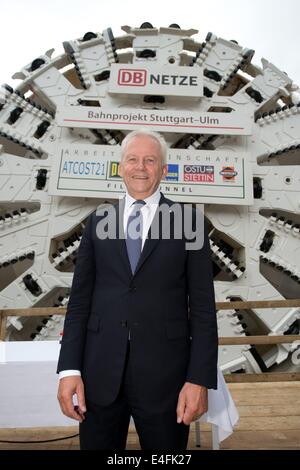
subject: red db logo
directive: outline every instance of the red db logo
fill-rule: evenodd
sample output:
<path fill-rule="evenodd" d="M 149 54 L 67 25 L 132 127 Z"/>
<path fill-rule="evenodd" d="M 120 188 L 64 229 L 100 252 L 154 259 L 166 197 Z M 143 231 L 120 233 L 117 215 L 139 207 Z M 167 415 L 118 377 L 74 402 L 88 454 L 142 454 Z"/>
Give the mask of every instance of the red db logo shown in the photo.
<path fill-rule="evenodd" d="M 118 85 L 125 86 L 146 86 L 147 71 L 146 70 L 142 70 L 136 69 L 138 70 L 126 69 L 120 69 L 118 75 Z"/>

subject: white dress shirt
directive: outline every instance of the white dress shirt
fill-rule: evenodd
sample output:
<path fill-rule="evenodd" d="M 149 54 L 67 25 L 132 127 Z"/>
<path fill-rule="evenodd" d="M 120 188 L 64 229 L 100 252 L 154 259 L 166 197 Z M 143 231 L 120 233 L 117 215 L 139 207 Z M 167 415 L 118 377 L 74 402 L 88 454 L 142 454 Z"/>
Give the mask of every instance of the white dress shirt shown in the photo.
<path fill-rule="evenodd" d="M 158 188 L 153 194 L 144 200 L 146 204 L 141 207 L 141 213 L 143 218 L 142 249 L 143 249 L 145 241 L 156 211 L 158 207 L 161 195 Z M 124 230 L 125 234 L 128 220 L 130 214 L 133 209 L 133 205 L 136 200 L 126 192 L 125 199 L 124 216 L 123 220 Z M 59 379 L 70 376 L 80 376 L 81 374 L 79 370 L 65 370 L 60 372 L 59 373 Z"/>
<path fill-rule="evenodd" d="M 152 195 L 144 200 L 145 204 L 141 208 L 141 212 L 143 219 L 142 247 L 143 250 L 145 241 L 156 211 L 158 207 L 160 198 L 160 192 L 158 188 Z M 124 216 L 123 220 L 124 230 L 125 234 L 128 221 L 129 216 L 133 209 L 133 205 L 136 200 L 126 192 L 125 199 Z"/>

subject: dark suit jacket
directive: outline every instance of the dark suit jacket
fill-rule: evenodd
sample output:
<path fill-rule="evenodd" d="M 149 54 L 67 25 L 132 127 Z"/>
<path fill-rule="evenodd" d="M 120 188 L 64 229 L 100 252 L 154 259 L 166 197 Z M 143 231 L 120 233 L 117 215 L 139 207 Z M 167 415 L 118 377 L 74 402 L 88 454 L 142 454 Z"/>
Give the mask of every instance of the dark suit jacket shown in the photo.
<path fill-rule="evenodd" d="M 186 381 L 212 388 L 217 387 L 217 330 L 211 260 L 208 237 L 206 232 L 203 249 L 186 252 L 184 239 L 157 240 L 151 239 L 146 240 L 135 274 L 131 272 L 124 238 L 99 240 L 96 235 L 96 226 L 99 218 L 95 212 L 89 216 L 80 245 L 66 318 L 57 372 L 68 369 L 77 369 L 81 371 L 87 400 L 100 405 L 107 405 L 115 399 L 120 387 L 127 347 L 129 328 L 131 358 L 135 373 L 136 391 L 148 408 L 158 409 L 170 398 L 176 403 L 179 391 Z M 175 204 L 162 195 L 159 202 L 170 205 Z M 124 202 L 116 205 L 117 213 L 124 210 Z M 122 234 L 122 223 L 118 230 Z"/>

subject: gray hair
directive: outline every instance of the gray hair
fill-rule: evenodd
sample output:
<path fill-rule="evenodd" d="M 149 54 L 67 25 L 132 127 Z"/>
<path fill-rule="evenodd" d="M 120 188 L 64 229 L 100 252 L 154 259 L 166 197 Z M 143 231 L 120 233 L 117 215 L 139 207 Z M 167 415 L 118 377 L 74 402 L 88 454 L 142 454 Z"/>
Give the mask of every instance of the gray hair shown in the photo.
<path fill-rule="evenodd" d="M 128 145 L 134 138 L 139 137 L 147 137 L 151 138 L 157 142 L 160 148 L 160 151 L 162 159 L 162 163 L 163 165 L 167 164 L 167 153 L 168 147 L 166 142 L 163 136 L 157 132 L 146 129 L 141 128 L 141 129 L 133 131 L 127 134 L 125 138 L 123 140 L 121 146 L 121 158 L 122 160 L 124 156 Z"/>

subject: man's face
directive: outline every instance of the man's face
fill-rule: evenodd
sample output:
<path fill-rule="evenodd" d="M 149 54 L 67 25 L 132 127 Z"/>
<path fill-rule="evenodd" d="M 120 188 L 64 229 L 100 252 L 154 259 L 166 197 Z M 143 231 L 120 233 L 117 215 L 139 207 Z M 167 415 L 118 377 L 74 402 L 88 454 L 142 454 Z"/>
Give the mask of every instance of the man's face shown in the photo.
<path fill-rule="evenodd" d="M 162 158 L 159 145 L 153 138 L 146 136 L 137 136 L 132 139 L 127 146 L 119 167 L 119 174 L 123 178 L 129 194 L 136 199 L 145 199 L 153 194 L 158 187 L 161 180 L 167 173 L 167 165 L 162 165 Z"/>

